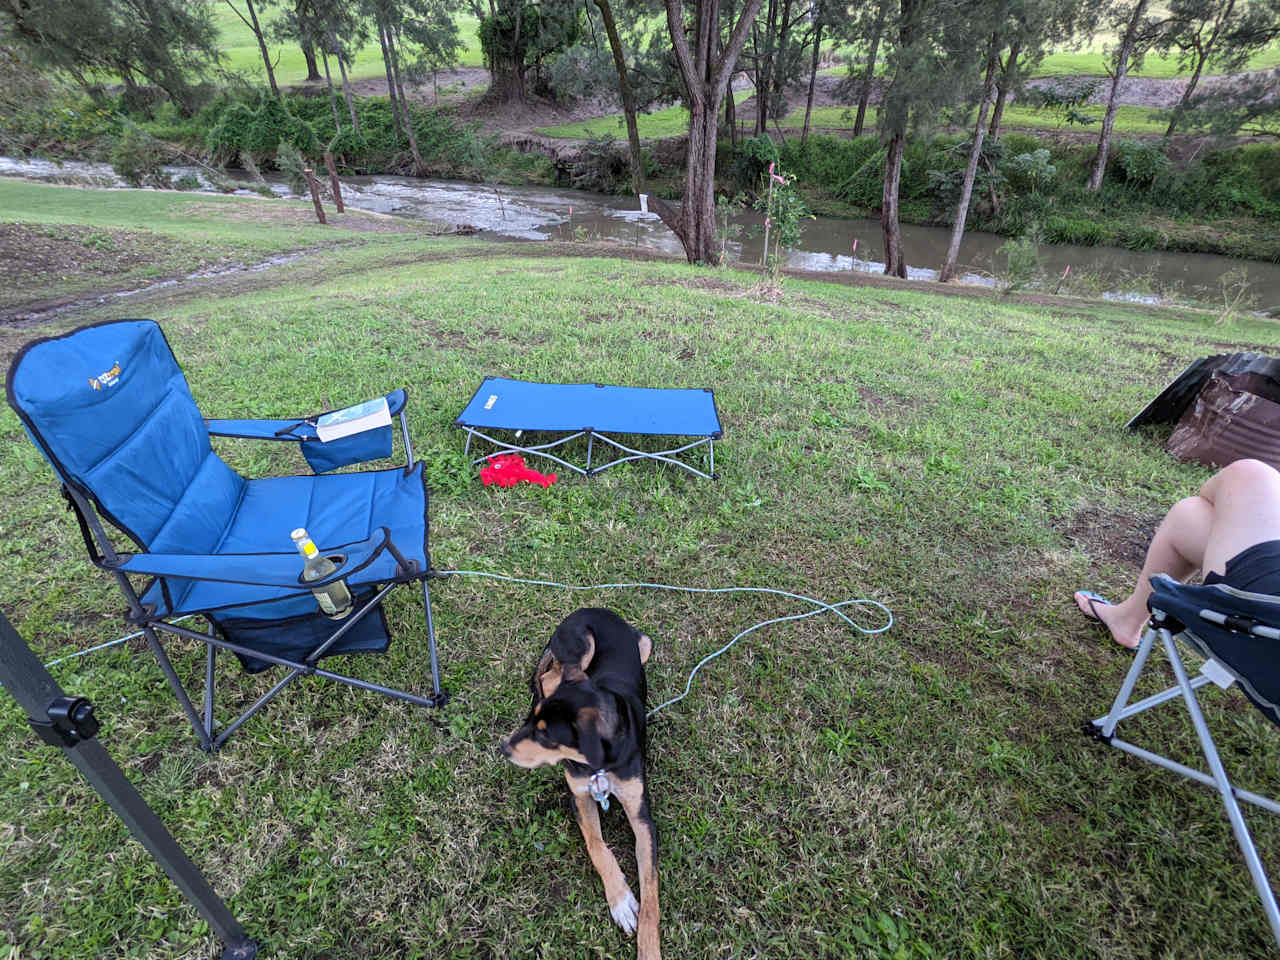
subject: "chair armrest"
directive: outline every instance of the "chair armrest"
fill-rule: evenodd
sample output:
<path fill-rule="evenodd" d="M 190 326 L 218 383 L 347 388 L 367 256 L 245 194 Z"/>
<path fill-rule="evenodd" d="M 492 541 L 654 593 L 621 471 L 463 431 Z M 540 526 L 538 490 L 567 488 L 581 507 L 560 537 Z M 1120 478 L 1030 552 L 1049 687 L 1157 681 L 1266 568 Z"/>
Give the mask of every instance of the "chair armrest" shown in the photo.
<path fill-rule="evenodd" d="M 322 548 L 320 552 L 334 559 L 338 569 L 326 579 L 305 582 L 301 580 L 302 560 L 296 552 L 283 553 L 204 555 L 168 554 L 136 554 L 121 558 L 117 564 L 107 566 L 125 573 L 285 588 L 306 591 L 353 575 L 373 562 L 391 544 L 389 528 L 380 527 L 366 540 L 331 548 Z"/>
<path fill-rule="evenodd" d="M 250 439 L 259 439 L 290 442 L 313 441 L 318 439 L 314 422 L 322 413 L 304 417 L 281 419 L 206 419 L 205 423 L 210 435 Z M 402 388 L 385 395 L 390 415 L 394 417 L 403 411 L 407 404 L 407 392 Z"/>

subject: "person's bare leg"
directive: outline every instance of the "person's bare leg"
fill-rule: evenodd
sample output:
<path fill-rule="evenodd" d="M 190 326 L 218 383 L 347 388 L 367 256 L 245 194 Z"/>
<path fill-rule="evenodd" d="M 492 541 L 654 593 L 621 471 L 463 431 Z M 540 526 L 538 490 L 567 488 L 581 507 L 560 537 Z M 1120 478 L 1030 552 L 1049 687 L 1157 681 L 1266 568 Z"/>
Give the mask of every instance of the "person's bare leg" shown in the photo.
<path fill-rule="evenodd" d="M 1207 480 L 1199 494 L 1175 503 L 1155 533 L 1133 592 L 1124 600 L 1111 606 L 1096 602 L 1092 607 L 1082 593 L 1077 592 L 1074 599 L 1083 613 L 1099 616 L 1119 644 L 1131 648 L 1137 645 L 1148 617 L 1146 604 L 1151 592 L 1149 577 L 1160 572 L 1184 581 L 1198 570 L 1225 572 L 1225 562 L 1250 546 L 1280 537 L 1280 472 L 1257 460 L 1240 460 L 1228 466 Z"/>

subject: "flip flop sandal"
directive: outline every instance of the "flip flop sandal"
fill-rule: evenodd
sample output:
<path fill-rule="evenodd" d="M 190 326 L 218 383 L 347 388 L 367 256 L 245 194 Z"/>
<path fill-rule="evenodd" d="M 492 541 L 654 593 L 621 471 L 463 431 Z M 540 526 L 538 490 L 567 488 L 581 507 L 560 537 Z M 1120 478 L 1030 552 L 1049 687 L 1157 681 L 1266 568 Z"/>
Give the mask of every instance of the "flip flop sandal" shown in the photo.
<path fill-rule="evenodd" d="M 1080 590 L 1076 592 L 1087 600 L 1089 608 L 1088 614 L 1081 610 L 1082 616 L 1104 627 L 1106 626 L 1097 613 L 1097 605 L 1110 606 L 1112 604 L 1102 596 L 1089 590 Z"/>

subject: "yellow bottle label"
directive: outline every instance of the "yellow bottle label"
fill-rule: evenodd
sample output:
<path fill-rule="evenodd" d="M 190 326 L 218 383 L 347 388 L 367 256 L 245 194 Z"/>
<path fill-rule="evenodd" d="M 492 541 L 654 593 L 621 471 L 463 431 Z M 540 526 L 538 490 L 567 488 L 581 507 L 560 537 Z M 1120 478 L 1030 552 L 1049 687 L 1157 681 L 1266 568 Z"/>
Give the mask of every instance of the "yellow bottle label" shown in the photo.
<path fill-rule="evenodd" d="M 302 543 L 302 548 L 306 556 L 309 558 L 316 556 L 319 552 L 312 540 L 308 539 Z"/>

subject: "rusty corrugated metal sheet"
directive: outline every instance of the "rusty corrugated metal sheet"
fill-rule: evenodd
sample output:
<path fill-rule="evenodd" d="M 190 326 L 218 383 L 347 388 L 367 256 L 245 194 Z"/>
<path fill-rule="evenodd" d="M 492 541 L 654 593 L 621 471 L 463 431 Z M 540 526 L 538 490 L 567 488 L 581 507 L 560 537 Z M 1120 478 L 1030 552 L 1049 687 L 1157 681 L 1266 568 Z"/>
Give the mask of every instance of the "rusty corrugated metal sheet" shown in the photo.
<path fill-rule="evenodd" d="M 1258 373 L 1227 374 L 1214 372 L 1183 415 L 1166 445 L 1170 453 L 1181 460 L 1193 460 L 1212 467 L 1221 467 L 1242 458 L 1257 458 L 1280 470 L 1280 380 Z"/>
<path fill-rule="evenodd" d="M 1193 362 L 1153 400 L 1125 425 L 1130 429 L 1150 424 L 1176 423 L 1214 372 L 1229 374 L 1251 373 L 1271 378 L 1280 384 L 1280 360 L 1256 353 L 1238 353 L 1205 357 Z"/>

